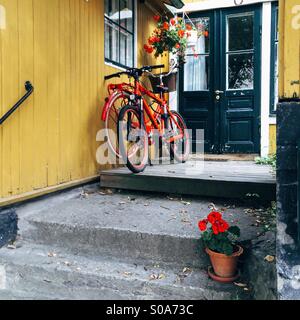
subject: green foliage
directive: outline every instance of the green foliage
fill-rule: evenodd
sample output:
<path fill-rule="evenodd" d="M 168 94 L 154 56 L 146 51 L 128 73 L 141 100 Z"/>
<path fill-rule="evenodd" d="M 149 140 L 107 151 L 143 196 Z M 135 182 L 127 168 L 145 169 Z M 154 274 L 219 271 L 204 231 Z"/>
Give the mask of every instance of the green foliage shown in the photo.
<path fill-rule="evenodd" d="M 273 155 L 266 157 L 258 157 L 255 159 L 255 163 L 259 165 L 268 165 L 272 166 L 272 167 L 275 171 L 276 167 L 276 162 L 277 158 L 275 153 L 274 155 Z"/>
<path fill-rule="evenodd" d="M 220 253 L 225 254 L 229 256 L 233 254 L 235 251 L 237 241 L 240 235 L 240 229 L 236 226 L 231 226 L 226 232 L 217 234 L 216 236 L 211 229 L 204 232 L 202 236 L 202 240 L 205 247 L 207 247 L 213 251 Z"/>

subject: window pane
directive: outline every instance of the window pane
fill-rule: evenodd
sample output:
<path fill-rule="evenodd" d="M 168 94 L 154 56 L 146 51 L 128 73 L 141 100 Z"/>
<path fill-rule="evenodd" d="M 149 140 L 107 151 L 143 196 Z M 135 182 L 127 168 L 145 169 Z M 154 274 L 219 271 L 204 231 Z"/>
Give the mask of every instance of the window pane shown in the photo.
<path fill-rule="evenodd" d="M 191 20 L 196 27 L 199 32 L 200 35 L 200 33 L 203 35 L 198 38 L 198 41 L 196 45 L 197 46 L 189 47 L 187 49 L 187 54 L 193 54 L 195 53 L 200 54 L 209 53 L 210 51 L 210 23 L 209 18 L 198 18 L 196 19 L 191 19 Z M 190 21 L 186 21 L 187 24 Z"/>
<path fill-rule="evenodd" d="M 133 32 L 133 0 L 120 0 L 120 22 L 121 26 L 128 30 L 128 31 Z"/>
<path fill-rule="evenodd" d="M 133 62 L 133 36 L 129 33 L 125 31 L 122 29 L 120 29 L 120 63 L 129 67 L 131 67 Z"/>
<path fill-rule="evenodd" d="M 254 31 L 253 27 L 254 25 L 253 20 L 254 18 L 252 14 L 250 15 L 238 16 L 232 17 L 228 16 L 228 39 L 229 43 L 228 45 L 229 51 L 233 51 L 253 49 L 254 45 Z"/>
<path fill-rule="evenodd" d="M 228 54 L 228 89 L 253 89 L 254 77 L 254 62 L 253 53 L 249 53 L 245 54 Z"/>
<path fill-rule="evenodd" d="M 209 60 L 209 55 L 200 55 L 196 57 L 192 56 L 186 56 L 186 63 L 184 67 L 184 91 L 205 91 L 209 89 L 209 75 L 210 71 Z"/>
<path fill-rule="evenodd" d="M 119 24 L 119 0 L 105 0 L 105 14 L 110 20 L 114 21 L 114 22 Z"/>
<path fill-rule="evenodd" d="M 117 62 L 119 62 L 119 27 L 118 27 L 111 23 L 106 19 L 105 20 L 105 58 Z"/>
<path fill-rule="evenodd" d="M 133 35 L 129 34 L 127 37 L 127 55 L 126 53 L 127 58 L 126 65 L 129 67 L 133 67 L 134 59 L 133 42 Z"/>

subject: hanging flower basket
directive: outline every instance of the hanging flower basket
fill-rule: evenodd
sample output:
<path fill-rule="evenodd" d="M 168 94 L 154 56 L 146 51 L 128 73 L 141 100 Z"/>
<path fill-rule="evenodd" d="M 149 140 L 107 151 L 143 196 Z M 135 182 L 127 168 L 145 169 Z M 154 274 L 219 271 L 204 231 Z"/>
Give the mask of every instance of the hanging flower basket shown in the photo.
<path fill-rule="evenodd" d="M 157 25 L 151 36 L 148 40 L 148 43 L 144 45 L 144 48 L 147 53 L 150 54 L 154 53 L 155 57 L 163 56 L 166 53 L 170 53 L 178 56 L 179 63 L 185 63 L 185 56 L 187 47 L 193 43 L 193 45 L 196 45 L 199 34 L 197 30 L 190 24 L 185 23 L 184 19 L 180 18 L 174 18 L 170 20 L 168 17 L 163 17 L 156 15 L 158 16 L 154 16 L 154 20 L 156 21 Z"/>

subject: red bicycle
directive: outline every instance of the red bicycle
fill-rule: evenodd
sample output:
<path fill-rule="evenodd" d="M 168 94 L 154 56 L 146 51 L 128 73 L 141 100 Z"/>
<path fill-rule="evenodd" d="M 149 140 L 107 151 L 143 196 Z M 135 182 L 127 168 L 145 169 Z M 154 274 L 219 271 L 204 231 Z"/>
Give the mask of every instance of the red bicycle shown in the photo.
<path fill-rule="evenodd" d="M 171 159 L 183 163 L 187 161 L 190 153 L 190 137 L 184 120 L 178 112 L 170 110 L 165 95 L 169 89 L 163 85 L 163 78 L 169 75 L 173 70 L 168 74 L 153 75 L 152 70 L 163 68 L 164 65 L 157 66 L 145 66 L 141 68 L 129 68 L 125 71 L 106 76 L 105 80 L 122 77 L 120 75 L 127 75 L 134 83 L 123 83 L 107 86 L 110 93 L 110 98 L 108 98 L 101 118 L 106 122 L 107 137 L 107 141 L 110 147 L 118 157 L 122 157 L 128 167 L 132 172 L 137 173 L 144 171 L 149 162 L 149 145 L 157 145 L 161 155 L 162 153 L 162 148 L 166 146 Z M 148 90 L 139 79 L 145 74 L 160 78 L 160 83 L 155 88 L 159 95 Z M 116 135 L 113 130 L 117 127 L 117 140 L 115 140 Z"/>

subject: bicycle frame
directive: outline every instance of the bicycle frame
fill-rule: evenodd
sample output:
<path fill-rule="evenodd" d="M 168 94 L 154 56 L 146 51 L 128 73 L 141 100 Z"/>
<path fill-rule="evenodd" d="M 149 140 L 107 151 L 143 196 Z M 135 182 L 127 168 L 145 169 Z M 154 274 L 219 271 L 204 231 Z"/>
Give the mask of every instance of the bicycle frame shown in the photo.
<path fill-rule="evenodd" d="M 144 103 L 141 107 L 141 112 L 142 120 L 145 124 L 145 128 L 148 134 L 149 135 L 153 129 L 157 130 L 162 138 L 165 132 L 164 121 L 161 125 L 158 121 L 159 114 L 167 118 L 172 118 L 177 127 L 180 131 L 180 135 L 178 135 L 165 140 L 169 143 L 171 143 L 183 138 L 184 134 L 181 127 L 178 124 L 169 107 L 166 99 L 165 98 L 165 94 L 161 93 L 158 98 L 158 95 L 146 89 L 139 81 L 135 80 L 135 84 L 133 85 L 129 83 L 112 84 L 108 85 L 108 93 L 111 98 L 107 100 L 103 110 L 102 119 L 105 120 L 107 116 L 107 109 L 111 100 L 113 99 L 113 95 L 117 92 L 123 92 L 136 97 L 140 97 Z M 145 99 L 144 96 L 147 96 L 155 102 L 158 106 L 155 114 Z M 145 114 L 148 116 L 150 123 L 145 121 Z"/>

